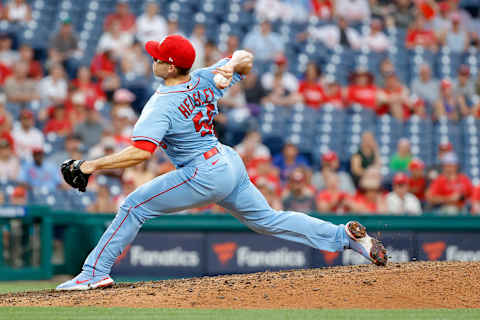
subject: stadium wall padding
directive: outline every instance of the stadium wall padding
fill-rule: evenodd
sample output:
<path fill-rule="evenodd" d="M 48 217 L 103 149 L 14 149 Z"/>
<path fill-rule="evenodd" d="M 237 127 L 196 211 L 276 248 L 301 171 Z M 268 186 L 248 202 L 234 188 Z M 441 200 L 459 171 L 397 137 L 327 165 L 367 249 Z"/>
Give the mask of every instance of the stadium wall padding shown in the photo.
<path fill-rule="evenodd" d="M 119 258 L 112 271 L 112 275 L 120 278 L 153 279 L 253 272 L 367 263 L 364 258 L 350 250 L 337 253 L 322 252 L 302 245 L 268 236 L 253 233 L 230 215 L 198 214 L 194 215 L 183 214 L 164 216 L 147 222 L 135 240 Z M 357 219 L 383 241 L 389 251 L 390 262 L 405 262 L 415 260 L 443 260 L 480 261 L 480 217 L 464 216 L 451 217 L 426 214 L 419 217 L 396 216 L 331 216 L 313 214 L 313 216 L 338 224 Z M 29 207 L 24 210 L 0 207 L 0 224 L 6 226 L 11 219 L 22 219 L 27 231 L 30 225 L 39 224 L 41 232 L 41 266 L 14 269 L 6 266 L 0 258 L 0 280 L 37 279 L 47 279 L 56 274 L 75 274 L 79 272 L 84 259 L 115 215 L 109 214 L 93 214 L 74 212 L 53 211 L 46 207 Z M 52 265 L 51 258 L 53 252 L 54 230 L 63 230 L 65 265 Z"/>

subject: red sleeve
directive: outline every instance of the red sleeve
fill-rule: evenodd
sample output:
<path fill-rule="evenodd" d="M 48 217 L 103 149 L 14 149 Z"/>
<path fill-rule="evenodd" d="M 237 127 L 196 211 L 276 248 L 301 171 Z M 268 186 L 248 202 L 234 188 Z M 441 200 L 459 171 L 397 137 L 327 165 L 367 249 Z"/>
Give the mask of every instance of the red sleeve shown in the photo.
<path fill-rule="evenodd" d="M 480 186 L 478 186 L 474 188 L 473 191 L 472 197 L 472 201 L 480 201 Z"/>
<path fill-rule="evenodd" d="M 152 142 L 144 140 L 138 140 L 132 142 L 132 145 L 137 148 L 152 153 L 155 151 L 156 147 L 156 145 Z"/>
<path fill-rule="evenodd" d="M 443 196 L 444 194 L 443 195 L 441 188 L 442 190 L 442 181 L 438 178 L 432 182 L 432 183 L 430 187 L 432 194 L 436 196 Z"/>
<path fill-rule="evenodd" d="M 407 33 L 406 38 L 406 45 L 409 46 L 414 45 L 415 38 L 415 34 L 413 30 L 409 30 Z"/>
<path fill-rule="evenodd" d="M 472 197 L 474 189 L 474 188 L 470 180 L 466 175 L 465 177 L 466 193 L 465 197 L 466 196 L 468 198 Z"/>

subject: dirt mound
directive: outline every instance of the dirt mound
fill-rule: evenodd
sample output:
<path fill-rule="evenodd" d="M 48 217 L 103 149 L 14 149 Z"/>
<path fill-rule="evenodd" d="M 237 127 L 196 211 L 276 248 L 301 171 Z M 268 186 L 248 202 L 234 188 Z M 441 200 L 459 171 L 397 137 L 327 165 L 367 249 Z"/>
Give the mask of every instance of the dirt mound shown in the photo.
<path fill-rule="evenodd" d="M 386 268 L 369 265 L 248 274 L 134 283 L 120 283 L 111 288 L 80 292 L 56 292 L 52 290 L 0 295 L 0 306 L 80 306 L 178 308 L 380 308 L 480 308 L 480 263 L 472 262 L 413 262 L 411 263 L 391 263 Z"/>

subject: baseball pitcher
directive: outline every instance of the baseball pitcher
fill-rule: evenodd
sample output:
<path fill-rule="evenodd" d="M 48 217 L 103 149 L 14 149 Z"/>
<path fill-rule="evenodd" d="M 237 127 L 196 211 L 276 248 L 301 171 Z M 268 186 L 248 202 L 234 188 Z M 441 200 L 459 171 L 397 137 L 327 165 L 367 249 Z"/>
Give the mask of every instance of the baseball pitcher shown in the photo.
<path fill-rule="evenodd" d="M 369 236 L 364 226 L 354 220 L 344 225 L 337 225 L 296 212 L 279 212 L 272 209 L 262 195 L 251 182 L 241 159 L 233 149 L 220 143 L 214 135 L 213 120 L 218 113 L 217 102 L 223 95 L 226 89 L 241 80 L 252 68 L 253 54 L 242 50 L 236 51 L 232 57 L 220 60 L 213 66 L 189 72 L 195 58 L 195 51 L 190 41 L 179 35 L 170 35 L 160 42 L 150 41 L 146 43 L 146 50 L 153 58 L 153 71 L 155 75 L 164 79 L 164 85 L 160 86 L 146 104 L 133 130 L 132 145 L 117 153 L 94 160 L 67 160 L 60 167 L 64 178 L 72 187 L 85 192 L 90 174 L 105 169 L 125 168 L 136 165 L 150 158 L 157 147 L 162 148 L 176 167 L 176 170 L 158 177 L 136 189 L 125 199 L 116 216 L 84 263 L 81 273 L 74 278 L 58 286 L 56 290 L 84 290 L 109 286 L 114 283 L 110 271 L 116 259 L 128 244 L 132 242 L 145 221 L 166 214 L 210 203 L 217 203 L 225 208 L 240 221 L 256 232 L 271 235 L 331 252 L 353 249 L 377 265 L 386 265 L 387 253 L 381 242 Z"/>

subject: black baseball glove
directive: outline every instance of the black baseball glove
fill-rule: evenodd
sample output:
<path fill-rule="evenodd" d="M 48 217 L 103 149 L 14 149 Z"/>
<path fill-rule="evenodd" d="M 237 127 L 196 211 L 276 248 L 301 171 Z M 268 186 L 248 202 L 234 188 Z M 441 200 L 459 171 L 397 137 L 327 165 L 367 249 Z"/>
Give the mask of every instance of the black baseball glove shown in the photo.
<path fill-rule="evenodd" d="M 88 180 L 91 174 L 84 174 L 80 169 L 81 164 L 86 160 L 77 160 L 69 159 L 62 163 L 60 167 L 63 177 L 66 183 L 67 183 L 75 189 L 77 189 L 82 192 L 85 192 L 88 182 Z"/>

